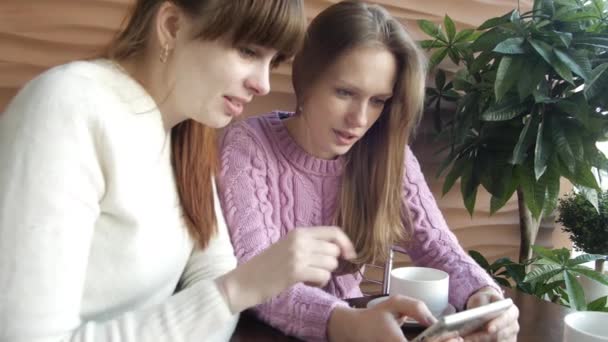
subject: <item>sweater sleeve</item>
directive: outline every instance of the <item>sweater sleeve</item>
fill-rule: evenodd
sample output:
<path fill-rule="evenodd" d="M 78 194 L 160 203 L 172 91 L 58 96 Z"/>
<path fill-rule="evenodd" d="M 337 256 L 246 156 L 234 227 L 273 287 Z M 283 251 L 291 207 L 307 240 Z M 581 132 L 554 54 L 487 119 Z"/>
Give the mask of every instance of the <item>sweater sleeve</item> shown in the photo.
<path fill-rule="evenodd" d="M 412 240 L 404 245 L 414 264 L 419 266 L 437 268 L 450 274 L 450 286 L 449 301 L 459 310 L 463 309 L 470 295 L 484 286 L 491 286 L 502 292 L 495 282 L 490 277 L 461 247 L 456 237 L 450 230 L 425 180 L 419 164 L 409 146 L 406 152 L 404 187 L 404 196 L 403 200 L 407 205 L 412 223 Z M 407 219 L 405 225 L 408 226 Z"/>
<path fill-rule="evenodd" d="M 99 202 L 104 195 L 105 187 L 103 152 L 105 135 L 96 110 L 108 100 L 101 95 L 105 89 L 78 75 L 54 72 L 45 74 L 27 85 L 0 116 L 0 289 L 0 341 L 197 341 L 224 327 L 234 325 L 235 320 L 213 279 L 234 265 L 228 257 L 224 263 L 212 266 L 216 259 L 231 253 L 225 232 L 214 239 L 208 249 L 192 256 L 192 262 L 184 276 L 184 288 L 158 305 L 125 313 L 105 321 L 83 321 L 80 314 L 89 252 L 96 221 L 100 214 Z"/>
<path fill-rule="evenodd" d="M 270 164 L 277 164 L 277 160 L 270 160 L 271 156 L 264 149 L 264 143 L 256 137 L 255 133 L 243 123 L 239 123 L 229 128 L 224 135 L 221 152 L 220 195 L 238 262 L 243 264 L 276 242 L 293 227 L 282 227 L 278 225 L 280 210 L 272 206 L 268 182 L 278 179 L 277 170 Z M 308 341 L 325 340 L 327 324 L 332 310 L 338 305 L 347 305 L 342 300 L 320 289 L 307 286 L 300 283 L 286 290 L 279 295 L 256 307 L 254 311 L 264 321 L 286 333 Z"/>

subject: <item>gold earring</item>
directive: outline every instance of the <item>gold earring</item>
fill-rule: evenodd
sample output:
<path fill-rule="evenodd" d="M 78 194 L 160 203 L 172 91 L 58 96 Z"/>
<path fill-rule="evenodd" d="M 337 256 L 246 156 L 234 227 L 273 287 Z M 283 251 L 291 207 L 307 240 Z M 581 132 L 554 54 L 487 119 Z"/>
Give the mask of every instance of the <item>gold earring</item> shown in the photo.
<path fill-rule="evenodd" d="M 161 50 L 160 57 L 160 59 L 161 63 L 165 63 L 167 61 L 169 54 L 170 50 L 169 49 L 169 45 L 167 42 Z"/>

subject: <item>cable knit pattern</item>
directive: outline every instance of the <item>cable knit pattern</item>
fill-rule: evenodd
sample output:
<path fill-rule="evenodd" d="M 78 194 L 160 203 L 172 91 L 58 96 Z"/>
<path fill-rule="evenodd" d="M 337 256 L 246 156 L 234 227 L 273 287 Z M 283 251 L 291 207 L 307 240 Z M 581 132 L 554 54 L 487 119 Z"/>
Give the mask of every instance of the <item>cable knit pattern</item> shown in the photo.
<path fill-rule="evenodd" d="M 264 250 L 295 227 L 306 227 L 331 224 L 337 205 L 337 195 L 340 184 L 344 159 L 324 160 L 316 158 L 305 152 L 290 136 L 281 119 L 291 114 L 277 112 L 235 123 L 226 130 L 221 145 L 220 199 L 225 212 L 225 216 L 239 263 L 243 263 Z M 448 228 L 425 181 L 417 161 L 408 148 L 406 152 L 406 175 L 404 183 L 404 202 L 409 206 L 414 224 L 411 243 L 403 246 L 417 265 L 439 268 L 451 273 L 450 302 L 460 310 L 472 292 L 486 285 L 496 286 L 488 275 L 468 257 Z M 334 275 L 326 287 L 321 289 L 298 284 L 262 305 L 256 306 L 255 311 L 260 318 L 288 334 L 307 340 L 319 341 L 326 340 L 327 321 L 335 305 L 346 305 L 343 299 L 362 296 L 359 286 L 361 279 L 359 274 Z"/>

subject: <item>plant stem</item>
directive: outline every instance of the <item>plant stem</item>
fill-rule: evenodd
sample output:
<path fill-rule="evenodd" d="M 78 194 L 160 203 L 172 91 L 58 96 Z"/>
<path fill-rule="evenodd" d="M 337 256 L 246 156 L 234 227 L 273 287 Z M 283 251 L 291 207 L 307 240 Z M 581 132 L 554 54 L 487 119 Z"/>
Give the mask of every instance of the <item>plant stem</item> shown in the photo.
<path fill-rule="evenodd" d="M 597 259 L 595 262 L 595 270 L 600 273 L 603 273 L 604 269 L 605 259 Z"/>
<path fill-rule="evenodd" d="M 520 245 L 519 260 L 521 264 L 532 257 L 532 245 L 534 245 L 538 232 L 540 223 L 540 219 L 534 218 L 531 212 L 526 205 L 523 191 L 521 187 L 518 187 L 517 191 L 520 226 Z"/>

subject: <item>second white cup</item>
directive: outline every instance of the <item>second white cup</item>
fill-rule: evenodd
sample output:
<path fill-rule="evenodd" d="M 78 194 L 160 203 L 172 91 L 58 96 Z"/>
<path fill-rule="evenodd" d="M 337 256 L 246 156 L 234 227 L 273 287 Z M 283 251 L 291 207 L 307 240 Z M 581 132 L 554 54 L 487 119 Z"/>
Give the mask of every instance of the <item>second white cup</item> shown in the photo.
<path fill-rule="evenodd" d="M 580 312 L 569 313 L 564 319 L 564 331 L 563 342 L 608 342 L 608 313 L 602 312 L 578 311 Z"/>
<path fill-rule="evenodd" d="M 393 295 L 398 294 L 418 299 L 424 302 L 434 316 L 438 316 L 448 307 L 449 285 L 449 274 L 443 271 L 437 269 L 422 267 L 402 267 L 391 270 L 390 281 L 389 294 Z"/>

